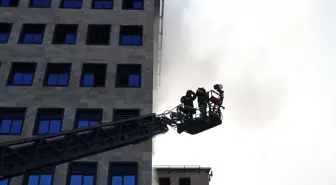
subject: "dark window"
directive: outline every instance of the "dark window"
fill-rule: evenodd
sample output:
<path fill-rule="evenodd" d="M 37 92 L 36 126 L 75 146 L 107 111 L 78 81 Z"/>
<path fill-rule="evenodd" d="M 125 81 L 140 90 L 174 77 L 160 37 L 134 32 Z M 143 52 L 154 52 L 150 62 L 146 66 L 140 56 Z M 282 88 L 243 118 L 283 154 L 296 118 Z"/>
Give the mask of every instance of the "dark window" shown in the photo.
<path fill-rule="evenodd" d="M 39 108 L 37 113 L 35 126 L 34 133 L 35 135 L 40 134 L 52 134 L 57 133 L 61 131 L 62 124 L 64 113 L 64 109 L 60 108 Z"/>
<path fill-rule="evenodd" d="M 170 178 L 168 177 L 160 177 L 159 180 L 159 185 L 170 185 Z"/>
<path fill-rule="evenodd" d="M 25 117 L 26 112 L 26 108 L 0 108 L 1 125 L 0 126 L 0 134 L 18 135 L 21 134 L 23 124 Z"/>
<path fill-rule="evenodd" d="M 36 68 L 37 63 L 21 63 L 17 62 L 19 63 L 13 63 L 11 69 L 8 80 L 7 85 L 16 86 L 30 86 L 33 84 L 33 80 Z"/>
<path fill-rule="evenodd" d="M 5 179 L 0 181 L 0 185 L 9 185 L 9 179 Z"/>
<path fill-rule="evenodd" d="M 113 0 L 92 0 L 92 9 L 113 9 Z"/>
<path fill-rule="evenodd" d="M 179 178 L 179 185 L 190 185 L 191 183 L 190 177 L 183 177 Z"/>
<path fill-rule="evenodd" d="M 103 110 L 101 109 L 77 109 L 76 115 L 75 128 L 83 128 L 96 125 L 101 124 L 102 120 Z"/>
<path fill-rule="evenodd" d="M 19 3 L 19 0 L 0 0 L 0 6 L 3 7 L 18 7 Z"/>
<path fill-rule="evenodd" d="M 82 0 L 61 0 L 60 8 L 69 9 L 81 9 L 82 5 Z"/>
<path fill-rule="evenodd" d="M 141 64 L 119 64 L 117 65 L 116 82 L 116 87 L 122 88 L 129 87 L 141 87 Z"/>
<path fill-rule="evenodd" d="M 46 73 L 44 81 L 44 86 L 68 86 L 70 78 L 71 66 L 71 64 L 69 63 L 48 63 L 47 66 Z"/>
<path fill-rule="evenodd" d="M 53 180 L 53 176 L 55 169 L 55 167 L 49 167 L 36 171 L 32 172 L 25 175 L 24 174 L 23 185 L 52 185 Z"/>
<path fill-rule="evenodd" d="M 129 10 L 143 10 L 144 8 L 144 0 L 122 0 L 122 9 Z"/>
<path fill-rule="evenodd" d="M 19 39 L 19 43 L 22 44 L 42 44 L 45 28 L 45 24 L 23 24 L 21 32 Z"/>
<path fill-rule="evenodd" d="M 89 24 L 88 29 L 86 44 L 89 45 L 108 45 L 110 42 L 110 36 L 111 26 L 109 25 L 90 25 Z"/>
<path fill-rule="evenodd" d="M 137 163 L 110 163 L 109 170 L 109 184 L 107 185 L 136 185 L 137 183 L 137 179 L 138 167 Z"/>
<path fill-rule="evenodd" d="M 76 43 L 76 39 L 77 35 L 78 25 L 70 24 L 57 24 L 55 27 L 54 34 L 52 42 L 52 44 L 74 44 Z"/>
<path fill-rule="evenodd" d="M 129 26 L 121 26 L 120 29 L 120 33 L 119 44 L 122 45 L 131 45 L 138 46 L 142 45 L 142 26 L 133 26 L 127 25 Z"/>
<path fill-rule="evenodd" d="M 87 64 L 83 64 L 82 70 L 81 81 L 81 86 L 88 87 L 103 87 L 105 86 L 106 74 L 106 64 L 93 64 L 85 63 Z"/>
<path fill-rule="evenodd" d="M 117 121 L 121 120 L 126 119 L 137 117 L 140 115 L 140 110 L 138 109 L 114 109 L 113 117 L 113 121 Z"/>
<path fill-rule="evenodd" d="M 9 38 L 12 27 L 12 23 L 0 23 L 0 43 L 7 43 Z"/>
<path fill-rule="evenodd" d="M 32 8 L 50 8 L 51 4 L 51 0 L 30 0 L 29 3 L 29 7 Z"/>
<path fill-rule="evenodd" d="M 73 162 L 69 164 L 67 185 L 94 185 L 96 184 L 97 166 L 97 162 Z"/>

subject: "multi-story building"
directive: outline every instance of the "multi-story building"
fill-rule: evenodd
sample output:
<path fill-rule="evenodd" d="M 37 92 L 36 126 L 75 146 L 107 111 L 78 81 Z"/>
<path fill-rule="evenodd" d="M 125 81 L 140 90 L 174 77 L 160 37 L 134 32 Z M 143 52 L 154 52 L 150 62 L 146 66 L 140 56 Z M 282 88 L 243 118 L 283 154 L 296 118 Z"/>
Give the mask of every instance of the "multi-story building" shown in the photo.
<path fill-rule="evenodd" d="M 99 124 L 105 121 L 118 120 L 152 112 L 154 82 L 153 78 L 158 46 L 160 0 L 0 0 L 0 142 L 15 140 L 36 135 L 49 134 Z M 81 159 L 70 163 L 54 166 L 1 182 L 1 185 L 60 185 L 90 185 L 99 184 L 128 185 L 147 185 L 151 183 L 152 177 L 152 141 L 148 140 L 137 145 L 133 145 Z"/>
<path fill-rule="evenodd" d="M 212 172 L 210 167 L 190 166 L 157 166 L 154 168 L 155 172 L 154 179 L 154 183 L 158 185 L 209 185 L 209 183 L 212 177 Z"/>

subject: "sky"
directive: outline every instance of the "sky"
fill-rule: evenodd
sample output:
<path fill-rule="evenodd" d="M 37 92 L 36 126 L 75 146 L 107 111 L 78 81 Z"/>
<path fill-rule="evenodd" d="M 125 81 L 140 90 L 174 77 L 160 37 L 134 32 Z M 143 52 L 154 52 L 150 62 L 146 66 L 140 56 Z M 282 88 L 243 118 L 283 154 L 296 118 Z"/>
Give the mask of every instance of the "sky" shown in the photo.
<path fill-rule="evenodd" d="M 165 0 L 163 51 L 160 88 L 156 91 L 155 112 L 160 113 L 177 105 L 181 96 L 189 89 L 195 90 L 201 86 L 208 89 L 217 83 L 223 84 L 225 95 L 223 124 L 198 135 L 178 134 L 173 129 L 165 135 L 159 136 L 154 140 L 154 165 L 200 165 L 212 168 L 214 175 L 210 185 L 336 185 L 336 179 L 336 95 L 336 0 L 181 0 Z"/>

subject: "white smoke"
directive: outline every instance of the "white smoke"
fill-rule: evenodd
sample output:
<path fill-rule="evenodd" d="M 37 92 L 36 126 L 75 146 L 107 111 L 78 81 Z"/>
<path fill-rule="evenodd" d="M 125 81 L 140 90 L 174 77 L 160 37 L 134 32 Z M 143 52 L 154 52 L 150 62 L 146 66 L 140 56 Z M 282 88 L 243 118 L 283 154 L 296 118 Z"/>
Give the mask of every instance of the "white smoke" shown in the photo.
<path fill-rule="evenodd" d="M 161 111 L 172 108 L 179 103 L 179 98 L 189 89 L 195 89 L 200 86 L 211 88 L 214 83 L 222 83 L 225 91 L 225 103 L 226 108 L 222 125 L 196 136 L 178 135 L 172 132 L 158 138 L 155 143 L 156 149 L 154 164 L 199 164 L 213 167 L 214 175 L 213 184 L 241 185 L 245 184 L 254 185 L 292 185 L 332 185 L 336 184 L 336 147 L 333 143 L 336 139 L 335 135 L 336 127 L 335 120 L 336 62 L 336 1 L 332 0 L 211 0 L 166 0 L 165 5 L 164 40 L 162 79 L 158 95 L 156 111 Z"/>

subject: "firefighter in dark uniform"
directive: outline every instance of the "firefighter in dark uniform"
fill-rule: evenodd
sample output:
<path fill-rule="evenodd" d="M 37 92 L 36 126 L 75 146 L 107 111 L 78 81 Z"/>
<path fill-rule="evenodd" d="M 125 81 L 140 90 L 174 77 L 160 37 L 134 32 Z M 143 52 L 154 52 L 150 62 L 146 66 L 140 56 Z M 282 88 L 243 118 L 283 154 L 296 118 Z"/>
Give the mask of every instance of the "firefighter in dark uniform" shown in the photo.
<path fill-rule="evenodd" d="M 220 84 L 216 84 L 213 86 L 216 91 L 218 92 L 218 96 L 219 96 L 218 98 L 213 96 L 211 96 L 210 100 L 213 104 L 213 108 L 212 113 L 221 114 L 221 107 L 223 108 L 225 107 L 222 107 L 224 96 L 223 86 Z"/>
<path fill-rule="evenodd" d="M 206 110 L 208 102 L 209 102 L 209 98 L 208 94 L 204 88 L 202 87 L 203 88 L 198 88 L 196 92 L 196 95 L 198 99 L 198 104 L 201 115 L 201 117 L 206 117 L 207 115 L 207 110 Z"/>
<path fill-rule="evenodd" d="M 196 99 L 196 94 L 191 90 L 189 90 L 187 91 L 185 96 L 182 96 L 180 100 L 183 105 L 183 113 L 185 114 L 191 119 L 193 118 L 193 114 L 197 113 L 196 112 L 195 108 L 194 107 L 193 101 Z"/>
<path fill-rule="evenodd" d="M 215 83 L 214 88 L 219 94 L 220 106 L 222 105 L 224 97 L 224 91 L 222 90 L 223 88 L 224 87 L 220 84 L 216 84 Z"/>

